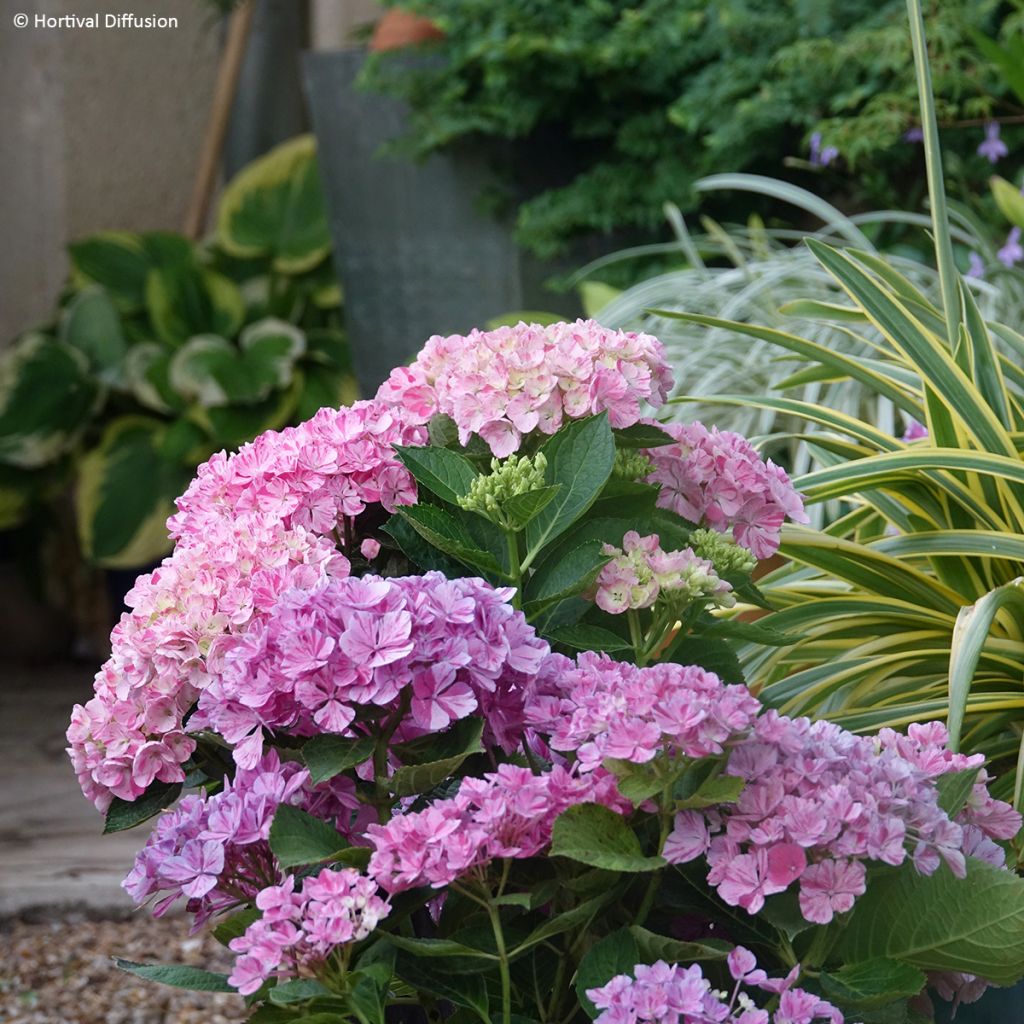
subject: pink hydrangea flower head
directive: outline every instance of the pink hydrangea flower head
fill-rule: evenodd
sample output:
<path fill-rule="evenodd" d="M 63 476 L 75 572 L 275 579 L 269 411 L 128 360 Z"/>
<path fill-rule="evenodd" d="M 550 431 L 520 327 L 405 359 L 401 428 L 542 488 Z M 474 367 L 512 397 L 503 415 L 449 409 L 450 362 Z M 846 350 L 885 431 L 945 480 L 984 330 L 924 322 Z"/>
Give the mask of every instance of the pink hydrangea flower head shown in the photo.
<path fill-rule="evenodd" d="M 184 777 L 182 766 L 195 747 L 183 726 L 184 716 L 210 681 L 209 659 L 221 640 L 241 634 L 268 614 L 283 591 L 308 588 L 330 577 L 347 575 L 350 565 L 331 542 L 300 527 L 287 527 L 263 514 L 243 519 L 211 521 L 202 537 L 192 535 L 180 541 L 173 554 L 151 573 L 141 576 L 125 599 L 129 609 L 112 632 L 112 655 L 96 675 L 93 699 L 74 708 L 67 733 L 68 751 L 83 791 L 102 812 L 114 798 L 136 800 L 152 782 L 179 783 Z"/>
<path fill-rule="evenodd" d="M 729 969 L 737 984 L 732 994 L 715 990 L 697 965 L 685 967 L 660 960 L 651 965 L 637 964 L 630 974 L 619 974 L 601 987 L 589 989 L 585 992 L 600 1012 L 594 1024 L 811 1024 L 815 1020 L 825 1020 L 835 1024 L 843 1024 L 843 1017 L 835 1007 L 819 997 L 788 984 L 773 984 L 757 966 L 753 955 L 742 947 L 737 947 L 728 957 Z M 756 1007 L 750 996 L 741 986 L 780 992 L 778 1008 L 772 1014 Z"/>
<path fill-rule="evenodd" d="M 251 995 L 270 979 L 315 975 L 324 968 L 333 951 L 366 939 L 390 911 L 390 906 L 378 895 L 377 885 L 353 868 L 334 870 L 326 867 L 317 875 L 304 878 L 300 892 L 295 892 L 295 876 L 288 876 L 283 883 L 265 888 L 258 893 L 254 902 L 263 915 L 247 927 L 244 933 L 230 942 L 230 949 L 239 954 L 228 982 L 244 995 Z"/>
<path fill-rule="evenodd" d="M 744 686 L 723 684 L 719 677 L 698 667 L 664 663 L 640 668 L 628 663 L 613 661 L 608 655 L 583 652 L 574 663 L 555 654 L 549 668 L 540 673 L 528 692 L 525 721 L 535 730 L 544 735 L 553 750 L 575 754 L 581 770 L 590 772 L 608 757 L 643 763 L 663 750 L 672 755 L 699 758 L 722 754 L 728 741 L 749 729 L 761 705 Z"/>
<path fill-rule="evenodd" d="M 357 711 L 386 718 L 404 700 L 409 710 L 394 734 L 395 742 L 446 729 L 452 722 L 475 713 L 486 719 L 488 741 L 511 748 L 516 745 L 522 727 L 525 686 L 550 650 L 508 601 L 513 591 L 494 588 L 481 579 L 447 579 L 437 571 L 426 575 L 389 579 L 372 576 L 329 579 L 309 590 L 293 590 L 281 597 L 271 614 L 244 635 L 224 640 L 218 651 L 217 673 L 201 695 L 189 728 L 211 729 L 235 745 L 235 760 L 246 765 L 261 755 L 264 729 L 284 729 L 300 737 L 325 732 L 354 736 Z"/>
<path fill-rule="evenodd" d="M 462 445 L 475 433 L 485 440 L 496 457 L 503 458 L 518 450 L 523 436 L 535 431 L 553 435 L 565 420 L 607 411 L 612 427 L 626 427 L 639 421 L 645 406 L 660 407 L 674 383 L 660 341 L 648 335 L 607 329 L 593 320 L 547 325 L 521 323 L 487 332 L 473 330 L 467 336 L 431 337 L 410 367 L 397 368 L 379 390 L 376 398 L 400 408 L 409 421 L 425 423 L 435 414 L 446 414 L 456 423 Z"/>
<path fill-rule="evenodd" d="M 600 803 L 622 813 L 632 806 L 618 795 L 613 777 L 601 770 L 584 775 L 557 765 L 539 776 L 512 765 L 504 765 L 480 779 L 463 779 L 456 797 L 435 801 L 422 811 L 397 815 L 384 825 L 371 825 L 367 831 L 374 850 L 367 872 L 384 890 L 392 894 L 425 884 L 440 888 L 497 858 L 527 858 L 539 854 L 549 845 L 555 820 L 566 808 L 584 803 Z"/>
<path fill-rule="evenodd" d="M 867 861 L 901 865 L 910 858 L 918 871 L 931 874 L 943 861 L 962 878 L 966 855 L 977 855 L 1000 867 L 1005 857 L 994 839 L 1016 835 L 1021 818 L 1010 806 L 989 796 L 983 772 L 964 807 L 952 821 L 940 805 L 936 781 L 946 774 L 979 768 L 982 758 L 952 753 L 946 746 L 947 732 L 941 723 L 911 726 L 906 735 L 883 729 L 877 738 L 856 736 L 831 723 L 788 718 L 770 710 L 757 718 L 749 732 L 731 743 L 725 771 L 745 782 L 736 803 L 680 813 L 662 851 L 669 863 L 683 863 L 705 854 L 710 868 L 708 878 L 725 901 L 756 914 L 769 896 L 798 885 L 801 911 L 806 919 L 821 925 L 850 910 L 865 888 Z"/>
<path fill-rule="evenodd" d="M 635 530 L 625 533 L 622 549 L 609 544 L 603 545 L 603 553 L 611 559 L 600 570 L 590 597 L 608 614 L 619 614 L 631 609 L 642 609 L 654 605 L 659 598 L 680 604 L 702 599 L 719 606 L 730 607 L 735 603 L 731 585 L 718 577 L 711 562 L 698 556 L 689 548 L 667 552 L 661 549 L 658 534 L 641 537 Z"/>
<path fill-rule="evenodd" d="M 782 524 L 787 518 L 801 524 L 809 521 L 800 496 L 793 488 L 786 473 L 770 460 L 763 460 L 750 443 L 739 434 L 719 431 L 697 422 L 690 424 L 658 424 L 677 442 L 644 452 L 655 467 L 646 480 L 661 487 L 657 505 L 670 509 L 691 522 L 725 532 L 731 529 L 734 539 L 758 558 L 768 558 L 778 547 Z"/>

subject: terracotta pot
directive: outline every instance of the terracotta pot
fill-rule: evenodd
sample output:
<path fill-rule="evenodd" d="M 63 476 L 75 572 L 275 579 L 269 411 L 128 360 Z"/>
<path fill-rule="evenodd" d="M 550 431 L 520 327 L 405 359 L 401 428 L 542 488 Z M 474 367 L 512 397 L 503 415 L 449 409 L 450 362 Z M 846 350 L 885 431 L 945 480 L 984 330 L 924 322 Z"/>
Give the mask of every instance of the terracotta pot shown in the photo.
<path fill-rule="evenodd" d="M 389 9 L 377 23 L 369 43 L 369 51 L 379 52 L 406 48 L 443 38 L 443 32 L 429 19 L 398 9 Z"/>

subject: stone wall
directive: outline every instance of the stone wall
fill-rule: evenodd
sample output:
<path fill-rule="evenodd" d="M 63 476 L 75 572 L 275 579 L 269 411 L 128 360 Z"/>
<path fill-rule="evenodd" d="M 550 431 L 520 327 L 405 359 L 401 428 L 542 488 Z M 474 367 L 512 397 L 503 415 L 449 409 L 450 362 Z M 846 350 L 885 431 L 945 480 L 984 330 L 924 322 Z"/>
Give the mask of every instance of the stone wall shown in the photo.
<path fill-rule="evenodd" d="M 200 0 L 149 0 L 136 7 L 119 0 L 4 0 L 0 23 L 0 219 L 4 229 L 0 253 L 0 346 L 7 344 L 13 335 L 49 315 L 67 269 L 62 249 L 67 241 L 100 229 L 181 229 L 216 74 L 221 38 L 220 22 Z M 31 24 L 36 13 L 51 16 L 126 13 L 177 17 L 177 29 L 42 28 Z M 22 12 L 30 17 L 29 27 L 17 28 L 13 16 Z"/>

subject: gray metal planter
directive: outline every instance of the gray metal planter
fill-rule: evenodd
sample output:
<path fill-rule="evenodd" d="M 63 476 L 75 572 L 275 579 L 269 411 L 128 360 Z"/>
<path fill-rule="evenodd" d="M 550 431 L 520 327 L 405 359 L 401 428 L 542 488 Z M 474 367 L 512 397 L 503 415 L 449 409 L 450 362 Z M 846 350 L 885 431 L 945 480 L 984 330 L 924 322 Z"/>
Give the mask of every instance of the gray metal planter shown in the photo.
<path fill-rule="evenodd" d="M 491 178 L 485 157 L 469 151 L 435 156 L 421 164 L 379 155 L 381 145 L 403 134 L 407 109 L 398 101 L 357 91 L 354 82 L 365 58 L 361 50 L 306 55 L 305 79 L 330 215 L 336 267 L 344 289 L 347 328 L 352 344 L 356 373 L 363 395 L 370 395 L 395 366 L 408 362 L 430 335 L 460 333 L 509 311 L 560 305 L 552 296 L 538 298 L 537 274 L 521 256 L 508 228 L 478 209 L 479 194 Z"/>

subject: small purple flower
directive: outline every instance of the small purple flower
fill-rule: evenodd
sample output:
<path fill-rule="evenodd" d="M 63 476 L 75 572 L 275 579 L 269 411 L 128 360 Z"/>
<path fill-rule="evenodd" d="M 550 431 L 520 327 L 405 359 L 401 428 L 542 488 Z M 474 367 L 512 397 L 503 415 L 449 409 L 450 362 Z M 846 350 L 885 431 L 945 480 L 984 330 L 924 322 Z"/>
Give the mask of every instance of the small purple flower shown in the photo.
<path fill-rule="evenodd" d="M 998 260 L 1009 268 L 1024 259 L 1024 248 L 1020 245 L 1021 233 L 1021 227 L 1013 227 L 1010 232 L 1004 245 L 997 253 Z"/>
<path fill-rule="evenodd" d="M 985 264 L 983 259 L 977 252 L 971 251 L 968 256 L 969 266 L 965 276 L 969 278 L 979 279 L 983 277 L 985 272 Z"/>
<path fill-rule="evenodd" d="M 985 129 L 985 140 L 978 146 L 977 153 L 985 157 L 994 165 L 1000 159 L 1008 154 L 1008 149 L 1005 143 L 1000 139 L 1000 126 L 998 122 L 989 121 Z"/>
<path fill-rule="evenodd" d="M 839 149 L 833 145 L 821 147 L 822 137 L 821 132 L 815 132 L 811 135 L 809 144 L 810 152 L 810 162 L 816 166 L 826 167 L 839 157 Z"/>
<path fill-rule="evenodd" d="M 907 130 L 903 136 L 903 141 L 910 143 L 923 143 L 924 139 L 923 129 L 918 125 Z"/>

